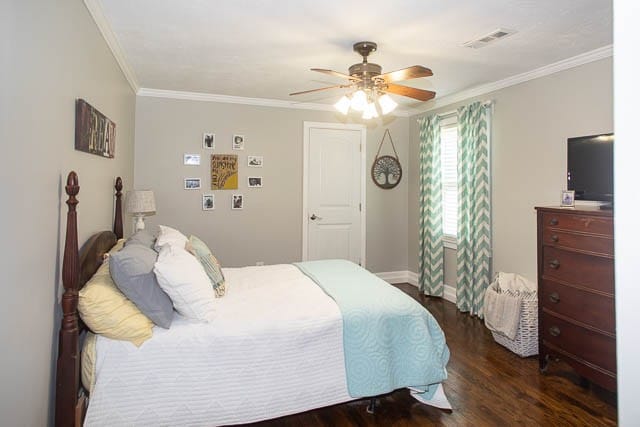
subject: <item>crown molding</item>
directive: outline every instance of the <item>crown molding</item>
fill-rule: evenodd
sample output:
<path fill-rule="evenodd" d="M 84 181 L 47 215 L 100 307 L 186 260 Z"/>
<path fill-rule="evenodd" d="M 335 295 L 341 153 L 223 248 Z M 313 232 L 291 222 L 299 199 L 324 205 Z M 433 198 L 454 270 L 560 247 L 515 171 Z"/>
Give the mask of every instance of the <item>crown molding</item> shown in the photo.
<path fill-rule="evenodd" d="M 126 59 L 123 51 L 105 15 L 99 0 L 84 0 L 84 3 L 102 35 L 134 93 L 138 92 L 140 88 L 134 72 L 129 65 Z"/>
<path fill-rule="evenodd" d="M 416 108 L 411 111 L 412 116 L 430 111 L 472 98 L 542 77 L 546 76 L 592 62 L 613 56 L 613 45 L 608 45 L 573 57 L 538 68 L 531 71 L 512 76 L 501 80 L 478 86 L 436 99 L 427 103 L 423 108 Z"/>
<path fill-rule="evenodd" d="M 137 91 L 137 96 L 188 100 L 207 102 L 226 103 L 281 108 L 298 109 L 322 111 L 336 112 L 335 108 L 329 104 L 310 103 L 262 98 L 255 98 L 216 94 L 196 92 L 165 90 L 163 89 L 141 88 Z M 391 114 L 400 117 L 409 117 L 411 114 L 407 111 L 398 111 Z"/>

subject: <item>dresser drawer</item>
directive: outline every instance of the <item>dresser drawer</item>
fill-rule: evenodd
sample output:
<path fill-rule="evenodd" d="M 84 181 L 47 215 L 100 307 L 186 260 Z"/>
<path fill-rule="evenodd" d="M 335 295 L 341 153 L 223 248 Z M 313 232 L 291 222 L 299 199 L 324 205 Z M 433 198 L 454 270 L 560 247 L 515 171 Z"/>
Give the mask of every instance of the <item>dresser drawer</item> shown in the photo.
<path fill-rule="evenodd" d="M 542 214 L 542 224 L 545 228 L 550 227 L 561 230 L 575 231 L 613 236 L 613 223 L 610 217 L 603 217 L 588 215 L 584 215 L 565 213 L 546 212 Z"/>
<path fill-rule="evenodd" d="M 615 317 L 614 300 L 605 296 L 587 291 L 577 289 L 547 280 L 542 280 L 539 295 L 539 304 L 541 304 L 544 310 L 548 310 L 591 326 L 609 333 L 615 334 Z"/>
<path fill-rule="evenodd" d="M 576 249 L 610 256 L 613 256 L 614 250 L 613 240 L 611 237 L 587 235 L 583 234 L 577 234 L 574 232 L 554 229 L 546 226 L 543 230 L 543 245 Z"/>
<path fill-rule="evenodd" d="M 542 316 L 542 340 L 580 359 L 603 368 L 611 372 L 616 372 L 615 339 L 610 337 L 570 323 L 543 311 Z"/>
<path fill-rule="evenodd" d="M 573 252 L 547 246 L 542 247 L 543 255 L 543 263 L 542 270 L 544 279 L 554 279 L 573 284 L 607 293 L 612 295 L 614 291 L 614 276 L 613 259 L 609 258 L 590 255 Z"/>

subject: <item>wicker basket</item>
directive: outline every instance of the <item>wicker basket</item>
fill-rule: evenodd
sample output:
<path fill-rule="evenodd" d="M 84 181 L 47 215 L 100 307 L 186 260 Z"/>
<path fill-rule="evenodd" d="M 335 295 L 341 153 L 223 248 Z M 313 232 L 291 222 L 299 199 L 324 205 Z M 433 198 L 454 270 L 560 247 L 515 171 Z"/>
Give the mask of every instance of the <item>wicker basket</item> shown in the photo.
<path fill-rule="evenodd" d="M 521 357 L 528 357 L 538 354 L 538 301 L 537 294 L 533 293 L 531 296 L 523 297 L 519 324 L 515 338 L 512 340 L 500 333 L 492 331 L 492 334 L 495 341 Z"/>

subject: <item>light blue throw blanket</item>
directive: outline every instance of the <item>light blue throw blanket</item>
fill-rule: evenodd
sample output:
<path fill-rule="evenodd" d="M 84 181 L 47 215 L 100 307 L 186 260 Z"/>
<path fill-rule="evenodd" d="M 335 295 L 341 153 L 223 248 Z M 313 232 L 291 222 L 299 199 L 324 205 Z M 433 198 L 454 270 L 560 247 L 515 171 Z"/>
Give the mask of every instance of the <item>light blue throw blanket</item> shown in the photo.
<path fill-rule="evenodd" d="M 439 383 L 447 378 L 446 367 L 449 357 L 449 352 L 443 332 L 432 315 L 411 297 L 355 264 L 344 260 L 323 260 L 295 263 L 297 267 L 323 289 L 338 305 L 343 317 L 343 336 L 347 381 L 349 393 L 354 398 L 374 396 L 387 393 L 399 388 L 410 387 L 425 391 L 423 397 L 430 399 Z"/>

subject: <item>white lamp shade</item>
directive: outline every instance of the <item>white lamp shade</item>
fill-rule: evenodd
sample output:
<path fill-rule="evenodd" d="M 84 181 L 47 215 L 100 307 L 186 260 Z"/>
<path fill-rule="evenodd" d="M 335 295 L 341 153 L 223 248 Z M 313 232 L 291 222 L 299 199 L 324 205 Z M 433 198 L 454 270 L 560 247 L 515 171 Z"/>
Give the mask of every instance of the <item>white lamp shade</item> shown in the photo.
<path fill-rule="evenodd" d="M 359 90 L 353 94 L 350 105 L 353 110 L 358 111 L 363 111 L 365 108 L 367 104 L 367 97 L 364 91 L 360 90 Z"/>
<path fill-rule="evenodd" d="M 369 119 L 373 118 L 378 117 L 378 114 L 374 103 L 368 103 L 364 109 L 364 111 L 362 117 L 364 119 Z"/>
<path fill-rule="evenodd" d="M 389 95 L 385 94 L 384 94 L 378 98 L 378 102 L 380 106 L 382 114 L 384 115 L 389 113 L 393 111 L 398 105 Z"/>
<path fill-rule="evenodd" d="M 339 101 L 334 104 L 334 107 L 340 112 L 345 115 L 348 113 L 350 106 L 351 102 L 347 96 L 342 96 Z"/>
<path fill-rule="evenodd" d="M 125 206 L 128 213 L 150 215 L 155 213 L 156 209 L 154 194 L 152 190 L 134 190 L 127 193 Z"/>

